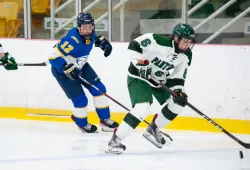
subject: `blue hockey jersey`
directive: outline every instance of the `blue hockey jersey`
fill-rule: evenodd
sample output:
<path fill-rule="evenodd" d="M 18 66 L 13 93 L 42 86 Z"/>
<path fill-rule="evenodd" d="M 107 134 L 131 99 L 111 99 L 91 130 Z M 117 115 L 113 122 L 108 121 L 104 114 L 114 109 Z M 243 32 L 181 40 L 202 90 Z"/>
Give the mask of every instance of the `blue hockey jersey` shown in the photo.
<path fill-rule="evenodd" d="M 82 66 L 87 62 L 88 56 L 93 47 L 94 42 L 96 38 L 95 32 L 94 31 L 92 38 L 91 36 L 91 40 L 86 40 L 86 42 L 82 42 L 84 41 L 81 37 L 77 28 L 75 27 L 71 29 L 70 29 L 66 35 L 56 44 L 52 53 L 49 59 L 50 64 L 54 67 L 60 72 L 62 72 L 62 66 L 67 63 L 68 64 L 72 63 L 76 66 L 81 69 Z"/>

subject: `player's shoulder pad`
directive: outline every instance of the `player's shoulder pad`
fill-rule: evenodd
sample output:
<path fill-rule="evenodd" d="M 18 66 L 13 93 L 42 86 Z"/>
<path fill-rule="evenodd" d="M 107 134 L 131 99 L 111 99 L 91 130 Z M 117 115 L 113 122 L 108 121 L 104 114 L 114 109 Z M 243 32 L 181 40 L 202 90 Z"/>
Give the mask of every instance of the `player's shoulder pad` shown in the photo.
<path fill-rule="evenodd" d="M 185 52 L 184 54 L 188 57 L 189 60 L 188 65 L 190 66 L 191 65 L 192 57 L 192 52 L 190 48 L 188 48 Z"/>
<path fill-rule="evenodd" d="M 72 38 L 78 45 L 80 43 L 77 37 L 75 36 L 71 36 L 71 40 Z"/>
<path fill-rule="evenodd" d="M 157 34 L 153 34 L 153 37 L 157 44 L 163 46 L 172 47 L 173 46 L 172 42 L 172 39 L 171 38 L 162 36 Z"/>
<path fill-rule="evenodd" d="M 128 49 L 139 53 L 142 54 L 143 52 L 142 48 L 141 48 L 139 43 L 136 41 L 134 40 L 130 42 L 128 48 Z"/>
<path fill-rule="evenodd" d="M 152 39 L 152 34 L 154 33 L 148 33 L 141 35 L 133 40 L 136 41 L 140 42 L 142 40 L 148 39 Z"/>
<path fill-rule="evenodd" d="M 148 37 L 152 37 L 154 33 L 146 33 L 140 36 Z"/>
<path fill-rule="evenodd" d="M 71 28 L 68 32 L 66 36 L 67 37 L 71 38 L 73 36 L 74 37 L 78 37 L 79 36 L 79 32 L 77 28 L 75 27 L 73 28 Z"/>
<path fill-rule="evenodd" d="M 58 45 L 61 45 L 65 43 L 66 42 L 67 42 L 72 45 L 75 45 L 75 40 L 73 39 L 69 36 L 65 36 L 59 41 Z"/>
<path fill-rule="evenodd" d="M 74 28 L 70 29 L 66 35 L 61 39 L 61 42 L 67 41 L 71 43 L 72 44 L 78 44 L 80 43 L 79 39 L 78 30 L 75 26 Z"/>

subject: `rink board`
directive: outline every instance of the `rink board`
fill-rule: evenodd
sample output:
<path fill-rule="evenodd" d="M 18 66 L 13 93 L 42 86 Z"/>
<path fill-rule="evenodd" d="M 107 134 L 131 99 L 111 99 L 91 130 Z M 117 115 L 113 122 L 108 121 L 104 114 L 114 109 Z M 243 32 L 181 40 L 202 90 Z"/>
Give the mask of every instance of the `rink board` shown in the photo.
<path fill-rule="evenodd" d="M 26 108 L 0 107 L 0 118 L 11 118 L 29 120 L 39 120 L 59 122 L 72 122 L 70 116 L 72 112 L 69 110 L 42 109 Z M 165 129 L 180 130 L 202 131 L 215 132 L 221 132 L 215 126 L 211 125 L 208 121 L 203 118 L 195 117 L 182 116 L 178 116 L 172 123 L 165 127 Z M 250 134 L 250 120 L 231 119 L 227 119 L 215 118 L 213 120 L 230 132 L 233 133 L 246 134 Z M 95 112 L 88 112 L 88 118 L 89 122 L 95 124 L 99 124 L 99 118 Z M 118 112 L 112 112 L 111 115 L 112 118 L 120 123 L 124 117 L 126 113 Z M 139 127 L 143 128 L 147 127 L 147 123 L 141 122 Z M 153 116 L 151 115 L 146 118 L 147 122 L 151 122 Z"/>
<path fill-rule="evenodd" d="M 250 61 L 250 45 L 208 45 L 196 44 L 193 50 L 193 60 L 188 72 L 185 84 L 185 90 L 188 95 L 189 102 L 208 116 L 212 118 L 230 132 L 235 133 L 250 134 L 250 69 L 249 65 Z M 41 120 L 63 122 L 70 122 L 70 117 L 72 106 L 72 102 L 67 98 L 51 73 L 50 66 L 46 67 L 21 67 L 16 71 L 7 71 L 1 67 L 0 70 L 1 79 L 0 98 L 0 118 L 12 118 L 32 120 Z M 88 60 L 106 86 L 107 94 L 121 103 L 128 108 L 132 108 L 127 87 L 127 71 L 130 61 L 128 48 L 128 43 L 122 43 L 112 42 L 113 49 L 111 55 L 107 58 L 103 56 L 103 51 L 98 48 L 93 48 Z M 50 55 L 52 48 L 57 41 L 43 40 L 5 39 L 0 39 L 1 44 L 4 46 L 4 50 L 12 54 L 18 63 L 40 63 L 46 61 Z M 171 129 L 190 130 L 219 132 L 216 128 L 191 109 L 186 106 L 180 116 L 168 126 L 166 128 Z M 126 112 L 122 107 L 111 101 L 109 101 L 110 110 L 113 118 L 120 123 Z M 88 99 L 89 122 L 99 124 L 92 98 L 89 92 L 85 89 L 86 95 Z M 154 102 L 151 106 L 151 113 L 157 113 L 162 109 L 158 102 Z M 147 127 L 143 122 L 139 127 Z"/>

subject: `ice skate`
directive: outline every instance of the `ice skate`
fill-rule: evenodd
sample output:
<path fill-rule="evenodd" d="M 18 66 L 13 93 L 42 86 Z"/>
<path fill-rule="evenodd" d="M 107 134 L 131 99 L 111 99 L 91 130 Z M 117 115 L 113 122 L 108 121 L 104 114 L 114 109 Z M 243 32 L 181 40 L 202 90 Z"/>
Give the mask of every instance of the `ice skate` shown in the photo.
<path fill-rule="evenodd" d="M 167 142 L 165 139 L 162 135 L 159 129 L 155 123 L 154 119 L 143 134 L 144 137 L 150 142 L 156 146 L 156 147 L 161 148 L 167 143 L 167 145 L 171 143 L 172 139 L 171 137 L 167 138 Z"/>
<path fill-rule="evenodd" d="M 98 133 L 98 129 L 97 126 L 96 126 L 92 124 L 88 123 L 86 126 L 82 127 L 80 127 L 78 126 L 81 131 L 85 133 Z M 71 119 L 74 120 L 74 116 L 72 114 Z"/>
<path fill-rule="evenodd" d="M 96 126 L 92 124 L 88 123 L 87 125 L 83 127 L 79 127 L 82 132 L 89 133 L 98 133 L 98 129 L 97 126 Z"/>
<path fill-rule="evenodd" d="M 100 125 L 102 129 L 102 131 L 107 132 L 113 132 L 115 128 L 116 128 L 120 125 L 118 123 L 110 119 L 105 119 L 100 121 Z"/>
<path fill-rule="evenodd" d="M 105 151 L 106 153 L 111 154 L 119 154 L 124 153 L 122 152 L 126 150 L 126 146 L 121 143 L 121 139 L 118 137 L 117 136 L 115 133 L 115 131 L 111 139 L 108 144 L 108 150 Z"/>

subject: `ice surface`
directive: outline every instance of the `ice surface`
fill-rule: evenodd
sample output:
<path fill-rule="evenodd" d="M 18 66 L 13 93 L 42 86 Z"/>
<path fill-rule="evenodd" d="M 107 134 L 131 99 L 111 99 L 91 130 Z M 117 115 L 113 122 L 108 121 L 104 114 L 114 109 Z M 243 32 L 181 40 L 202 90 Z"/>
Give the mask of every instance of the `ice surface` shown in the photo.
<path fill-rule="evenodd" d="M 250 170 L 250 151 L 245 149 L 224 134 L 182 131 L 166 131 L 173 137 L 174 141 L 171 145 L 162 149 L 157 148 L 142 137 L 142 133 L 143 129 L 138 129 L 122 142 L 127 146 L 127 150 L 121 155 L 113 155 L 105 154 L 108 142 L 111 137 L 112 133 L 84 134 L 79 131 L 73 123 L 60 123 L 37 121 L 28 121 L 5 119 L 0 119 L 0 170 L 183 170 Z M 246 142 L 250 142 L 250 135 L 236 135 L 242 140 Z M 244 159 L 240 159 L 239 154 L 240 149 L 244 155 Z"/>

